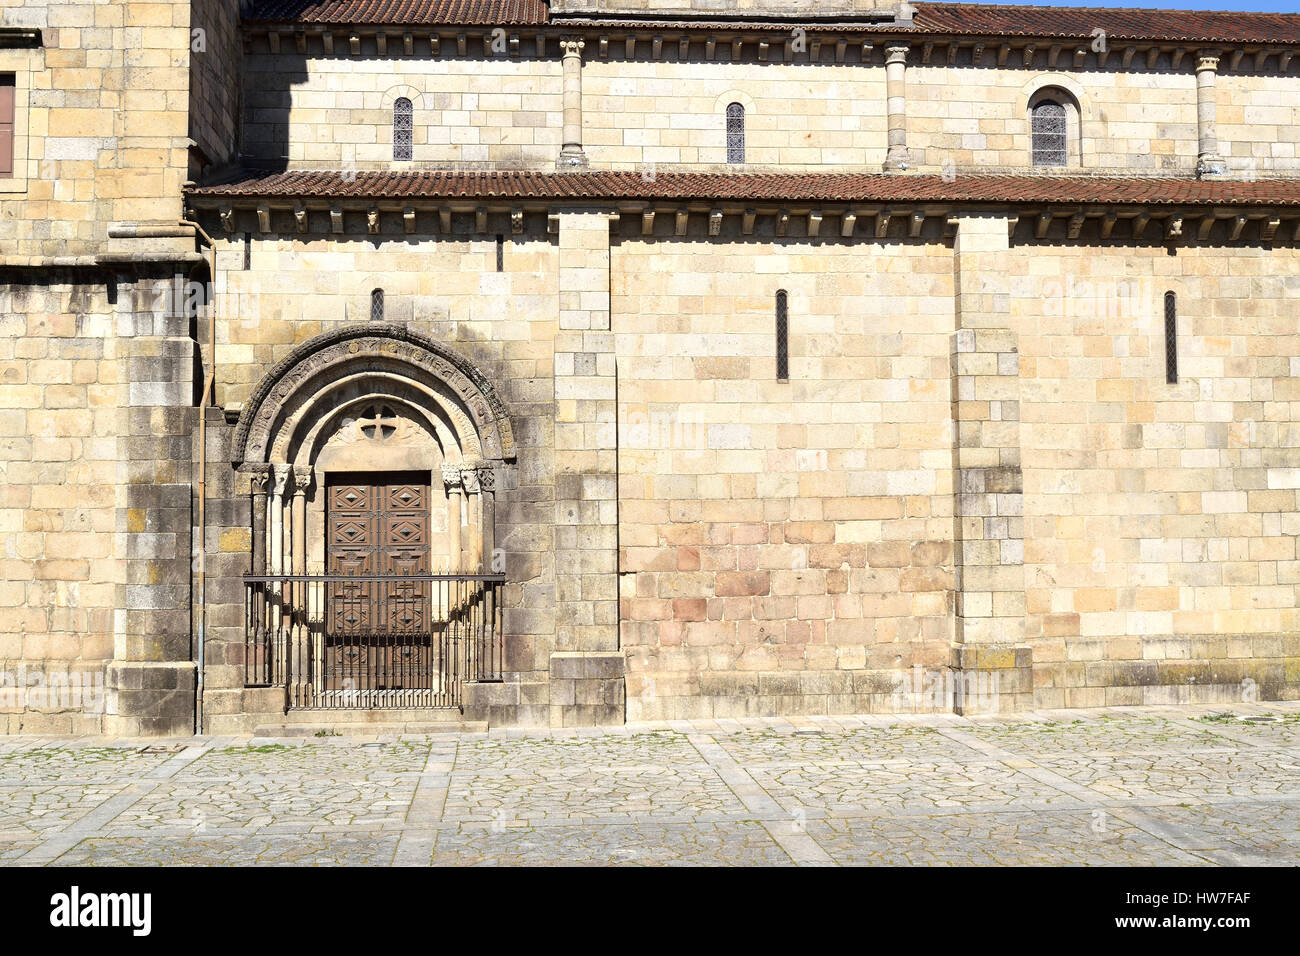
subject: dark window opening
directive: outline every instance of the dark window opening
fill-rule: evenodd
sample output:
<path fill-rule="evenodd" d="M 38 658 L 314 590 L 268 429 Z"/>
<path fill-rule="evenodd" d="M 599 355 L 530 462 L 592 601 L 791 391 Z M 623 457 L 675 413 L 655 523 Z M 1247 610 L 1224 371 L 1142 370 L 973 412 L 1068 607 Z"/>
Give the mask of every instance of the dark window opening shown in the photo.
<path fill-rule="evenodd" d="M 395 101 L 393 113 L 393 160 L 398 161 L 408 161 L 413 159 L 413 105 L 410 99 L 403 97 Z"/>
<path fill-rule="evenodd" d="M 500 234 L 496 236 L 496 271 L 499 273 L 504 271 L 504 244 L 505 246 L 504 236 Z"/>
<path fill-rule="evenodd" d="M 1068 120 L 1066 108 L 1062 103 L 1046 98 L 1034 105 L 1031 113 L 1032 162 L 1034 166 L 1066 166 L 1068 157 Z"/>
<path fill-rule="evenodd" d="M 743 105 L 739 103 L 730 103 L 726 109 L 726 162 L 730 164 L 743 164 L 745 160 L 745 111 Z"/>
<path fill-rule="evenodd" d="M 12 178 L 14 174 L 14 156 L 16 109 L 16 80 L 14 74 L 0 74 L 0 178 Z"/>
<path fill-rule="evenodd" d="M 779 290 L 776 294 L 776 377 L 778 381 L 789 381 L 788 326 L 788 298 L 786 290 Z"/>
<path fill-rule="evenodd" d="M 1166 362 L 1166 380 L 1169 385 L 1178 383 L 1176 294 L 1170 291 L 1165 294 L 1164 303 L 1165 327 Z"/>
<path fill-rule="evenodd" d="M 371 302 L 370 313 L 371 321 L 380 322 L 384 320 L 385 307 L 384 298 L 384 291 L 380 288 L 375 288 L 371 294 Z"/>

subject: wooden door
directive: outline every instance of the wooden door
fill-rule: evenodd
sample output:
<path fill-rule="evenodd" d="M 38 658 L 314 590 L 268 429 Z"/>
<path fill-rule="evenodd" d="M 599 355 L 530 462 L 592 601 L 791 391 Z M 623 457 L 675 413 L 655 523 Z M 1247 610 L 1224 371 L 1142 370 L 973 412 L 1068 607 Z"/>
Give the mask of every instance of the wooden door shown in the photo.
<path fill-rule="evenodd" d="M 343 476 L 327 483 L 326 546 L 327 575 L 344 578 L 327 583 L 325 689 L 390 690 L 431 687 L 431 582 L 401 581 L 401 577 L 430 574 L 430 489 L 428 473 L 392 474 Z"/>

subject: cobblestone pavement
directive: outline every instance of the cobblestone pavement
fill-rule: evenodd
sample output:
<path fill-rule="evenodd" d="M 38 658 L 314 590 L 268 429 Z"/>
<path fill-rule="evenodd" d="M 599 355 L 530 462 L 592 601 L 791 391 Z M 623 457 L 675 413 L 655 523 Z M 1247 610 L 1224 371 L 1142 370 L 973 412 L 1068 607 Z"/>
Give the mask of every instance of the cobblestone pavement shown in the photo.
<path fill-rule="evenodd" d="M 117 741 L 39 738 L 0 739 L 0 864 L 113 865 L 498 865 L 525 864 L 655 865 L 913 864 L 918 865 L 1295 865 L 1300 862 L 1300 704 L 1267 703 L 1213 708 L 1149 708 L 1051 712 L 999 717 L 889 716 L 738 721 L 685 721 L 580 731 L 509 731 L 464 735 Z"/>

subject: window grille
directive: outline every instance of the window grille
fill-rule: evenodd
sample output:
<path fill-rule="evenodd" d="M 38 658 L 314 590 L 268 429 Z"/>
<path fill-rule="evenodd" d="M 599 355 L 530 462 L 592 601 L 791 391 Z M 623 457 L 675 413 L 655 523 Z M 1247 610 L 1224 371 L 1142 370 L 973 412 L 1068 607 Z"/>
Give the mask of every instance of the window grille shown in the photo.
<path fill-rule="evenodd" d="M 1067 112 L 1064 105 L 1054 100 L 1043 100 L 1033 106 L 1031 116 L 1032 150 L 1032 162 L 1034 166 L 1066 166 L 1068 158 L 1068 125 Z"/>
<path fill-rule="evenodd" d="M 1165 294 L 1164 301 L 1165 326 L 1166 364 L 1166 380 L 1169 385 L 1178 383 L 1176 294 L 1170 291 Z"/>
<path fill-rule="evenodd" d="M 788 381 L 789 377 L 788 332 L 788 296 L 786 290 L 779 290 L 776 294 L 776 377 L 778 381 Z"/>
<path fill-rule="evenodd" d="M 383 322 L 385 313 L 384 292 L 381 288 L 375 288 L 371 294 L 371 301 L 370 316 L 372 321 L 379 322 Z"/>
<path fill-rule="evenodd" d="M 730 103 L 726 110 L 726 149 L 727 163 L 734 164 L 743 164 L 745 160 L 745 111 L 743 105 L 739 103 Z"/>
<path fill-rule="evenodd" d="M 393 160 L 398 161 L 408 161 L 413 159 L 413 105 L 410 99 L 403 97 L 396 100 L 393 113 Z"/>

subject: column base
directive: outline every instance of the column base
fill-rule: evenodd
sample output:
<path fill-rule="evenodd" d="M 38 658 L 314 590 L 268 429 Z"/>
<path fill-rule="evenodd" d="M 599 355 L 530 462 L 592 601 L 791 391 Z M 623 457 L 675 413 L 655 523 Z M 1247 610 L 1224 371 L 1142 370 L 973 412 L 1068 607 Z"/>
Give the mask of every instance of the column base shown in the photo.
<path fill-rule="evenodd" d="M 622 651 L 600 651 L 596 652 L 556 652 L 551 655 L 549 680 L 550 696 L 550 723 L 552 727 L 619 725 L 626 723 L 625 684 L 625 657 Z"/>
<path fill-rule="evenodd" d="M 953 711 L 959 715 L 988 714 L 1032 710 L 1034 701 L 1032 662 L 1032 648 L 1027 644 L 958 644 L 951 647 L 950 665 L 954 673 L 955 693 Z"/>
<path fill-rule="evenodd" d="M 1197 177 L 1201 179 L 1223 177 L 1227 175 L 1227 165 L 1225 159 L 1215 156 L 1209 156 L 1198 159 L 1196 170 Z"/>
<path fill-rule="evenodd" d="M 909 150 L 905 147 L 890 146 L 883 167 L 885 172 L 908 172 L 913 170 L 914 164 Z"/>
<path fill-rule="evenodd" d="M 556 163 L 557 171 L 575 170 L 588 168 L 589 162 L 585 152 L 579 147 L 564 146 L 561 151 Z"/>
<path fill-rule="evenodd" d="M 121 736 L 188 736 L 194 732 L 194 714 L 196 669 L 193 662 L 113 662 L 108 669 L 106 684 L 111 704 L 104 731 Z"/>

